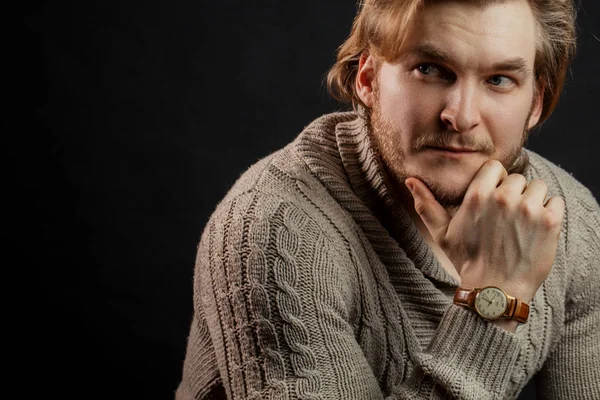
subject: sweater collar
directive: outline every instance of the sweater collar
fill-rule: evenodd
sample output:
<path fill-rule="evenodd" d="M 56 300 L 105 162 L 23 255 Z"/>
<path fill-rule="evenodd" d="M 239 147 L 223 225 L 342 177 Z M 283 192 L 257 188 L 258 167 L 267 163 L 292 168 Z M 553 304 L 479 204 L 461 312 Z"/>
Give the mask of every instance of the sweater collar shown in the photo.
<path fill-rule="evenodd" d="M 387 266 L 398 261 L 398 257 L 411 260 L 424 274 L 437 281 L 452 285 L 458 284 L 441 266 L 435 255 L 402 205 L 394 201 L 390 189 L 377 148 L 372 140 L 368 115 L 364 108 L 360 108 L 355 112 L 348 112 L 328 114 L 321 117 L 309 125 L 298 138 L 298 149 L 310 169 L 321 181 L 332 195 L 353 217 L 376 249 L 380 247 L 379 256 Z M 388 251 L 396 248 L 400 254 Z"/>

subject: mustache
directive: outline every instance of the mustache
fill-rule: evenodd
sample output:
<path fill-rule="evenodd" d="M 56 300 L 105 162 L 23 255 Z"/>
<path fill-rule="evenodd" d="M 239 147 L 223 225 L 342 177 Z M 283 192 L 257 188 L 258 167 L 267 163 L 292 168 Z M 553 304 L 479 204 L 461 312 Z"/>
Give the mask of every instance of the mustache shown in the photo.
<path fill-rule="evenodd" d="M 453 132 L 442 132 L 440 133 L 428 134 L 418 137 L 412 149 L 418 151 L 428 147 L 454 147 L 467 148 L 475 151 L 479 151 L 487 155 L 492 155 L 496 149 L 491 141 L 483 139 L 483 140 L 470 136 Z M 530 162 L 528 155 L 521 145 L 521 149 L 515 157 L 510 166 L 506 164 L 507 172 L 510 174 L 514 173 L 523 174 Z"/>
<path fill-rule="evenodd" d="M 495 149 L 493 144 L 490 140 L 481 139 L 466 135 L 463 133 L 444 131 L 439 133 L 425 134 L 419 137 L 414 143 L 413 150 L 418 151 L 428 147 L 459 147 L 481 152 L 488 155 L 494 154 Z"/>

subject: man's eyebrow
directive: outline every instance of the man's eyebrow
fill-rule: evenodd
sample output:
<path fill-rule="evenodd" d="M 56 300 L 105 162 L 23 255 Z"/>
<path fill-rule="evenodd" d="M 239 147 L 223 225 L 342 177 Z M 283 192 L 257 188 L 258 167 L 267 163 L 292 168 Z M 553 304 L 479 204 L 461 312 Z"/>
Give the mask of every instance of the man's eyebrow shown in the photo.
<path fill-rule="evenodd" d="M 446 62 L 451 62 L 452 58 L 442 50 L 430 44 L 422 43 L 408 51 L 408 55 L 428 58 L 440 60 Z"/>
<path fill-rule="evenodd" d="M 517 58 L 510 59 L 500 62 L 493 64 L 491 69 L 493 70 L 510 71 L 525 77 L 529 75 L 531 71 L 527 66 L 526 60 L 520 57 L 515 57 Z"/>
<path fill-rule="evenodd" d="M 408 51 L 406 55 L 432 59 L 441 61 L 447 63 L 453 63 L 453 58 L 447 53 L 432 44 L 422 43 Z M 525 77 L 529 75 L 532 71 L 527 67 L 527 63 L 525 59 L 521 57 L 516 57 L 514 58 L 505 60 L 493 64 L 490 69 L 496 71 L 510 71 Z"/>

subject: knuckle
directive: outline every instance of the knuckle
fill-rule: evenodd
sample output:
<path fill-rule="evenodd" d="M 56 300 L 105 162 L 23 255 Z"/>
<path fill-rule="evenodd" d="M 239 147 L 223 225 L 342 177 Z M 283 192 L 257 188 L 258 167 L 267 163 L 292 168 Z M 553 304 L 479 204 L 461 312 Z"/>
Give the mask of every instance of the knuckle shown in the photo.
<path fill-rule="evenodd" d="M 422 216 L 426 214 L 427 212 L 427 203 L 425 202 L 420 202 L 415 204 L 415 210 L 417 213 L 418 214 Z"/>
<path fill-rule="evenodd" d="M 542 180 L 538 179 L 535 179 L 531 181 L 528 186 L 531 187 L 535 188 L 536 190 L 540 190 L 547 191 L 548 189 L 548 187 L 546 183 Z"/>
<path fill-rule="evenodd" d="M 465 199 L 471 207 L 477 207 L 482 203 L 484 196 L 482 188 L 478 187 L 474 187 L 470 192 L 467 198 Z"/>
<path fill-rule="evenodd" d="M 509 195 L 509 194 L 504 191 L 500 190 L 496 190 L 498 191 L 495 191 L 493 197 L 495 202 L 497 206 L 503 208 L 507 208 L 509 207 L 511 203 L 511 199 Z"/>
<path fill-rule="evenodd" d="M 504 168 L 501 162 L 497 160 L 493 159 L 491 160 L 489 160 L 485 163 L 489 164 L 487 165 L 493 168 Z"/>
<path fill-rule="evenodd" d="M 505 177 L 508 176 L 508 173 L 504 166 L 500 161 L 496 160 L 494 160 L 494 168 L 497 168 Z"/>
<path fill-rule="evenodd" d="M 450 242 L 445 236 L 443 237 L 438 238 L 438 245 L 444 249 L 450 248 L 451 247 Z"/>
<path fill-rule="evenodd" d="M 513 173 L 509 175 L 508 178 L 513 179 L 517 181 L 524 182 L 526 182 L 526 179 L 524 175 L 516 173 Z"/>
<path fill-rule="evenodd" d="M 547 211 L 542 218 L 541 222 L 543 227 L 549 230 L 555 228 L 557 219 L 558 218 L 554 217 L 553 213 L 548 212 Z"/>
<path fill-rule="evenodd" d="M 519 206 L 519 210 L 522 215 L 526 218 L 528 219 L 532 219 L 537 213 L 537 207 L 529 202 L 522 202 Z"/>
<path fill-rule="evenodd" d="M 542 225 L 546 228 L 550 230 L 553 230 L 559 228 L 562 224 L 562 219 L 560 215 L 550 210 L 544 214 L 542 218 Z"/>
<path fill-rule="evenodd" d="M 488 171 L 492 171 L 497 172 L 506 177 L 507 176 L 507 172 L 503 165 L 500 161 L 493 159 L 491 160 L 486 161 L 485 166 Z"/>

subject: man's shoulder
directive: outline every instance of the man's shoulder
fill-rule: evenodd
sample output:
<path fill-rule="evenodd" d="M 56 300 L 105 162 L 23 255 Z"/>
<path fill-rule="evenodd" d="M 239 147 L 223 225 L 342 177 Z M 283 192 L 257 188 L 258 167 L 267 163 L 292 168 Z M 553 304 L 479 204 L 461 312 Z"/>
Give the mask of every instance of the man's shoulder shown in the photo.
<path fill-rule="evenodd" d="M 312 203 L 318 207 L 335 202 L 326 188 L 319 171 L 323 169 L 336 170 L 334 176 L 337 184 L 348 184 L 339 154 L 335 150 L 335 139 L 332 133 L 340 122 L 346 122 L 356 119 L 356 114 L 349 112 L 337 112 L 320 116 L 305 126 L 295 139 L 282 148 L 264 157 L 248 167 L 233 184 L 219 205 L 229 203 L 234 199 L 252 194 L 269 197 L 279 197 L 285 200 L 298 204 Z"/>
<path fill-rule="evenodd" d="M 245 230 L 253 227 L 260 230 L 260 234 L 268 233 L 275 235 L 280 229 L 299 228 L 296 232 L 309 241 L 314 239 L 315 235 L 324 238 L 333 246 L 332 250 L 340 257 L 346 256 L 342 251 L 345 238 L 341 233 L 352 235 L 353 229 L 346 229 L 349 221 L 341 204 L 334 198 L 320 179 L 310 168 L 298 150 L 298 143 L 296 139 L 284 147 L 262 158 L 247 168 L 234 183 L 226 194 L 216 206 L 207 223 L 208 226 L 225 231 L 236 236 L 240 243 L 248 239 Z M 209 234 L 209 229 L 205 229 L 202 238 Z"/>
<path fill-rule="evenodd" d="M 228 211 L 234 203 L 247 204 L 254 204 L 248 211 L 253 207 L 259 207 L 276 208 L 280 205 L 285 204 L 313 217 L 317 210 L 319 215 L 332 213 L 329 208 L 338 206 L 320 180 L 315 176 L 298 151 L 297 141 L 293 141 L 284 147 L 260 159 L 246 169 L 237 179 L 216 206 L 211 218 Z"/>
<path fill-rule="evenodd" d="M 269 196 L 278 196 L 292 200 L 298 196 L 296 189 L 298 181 L 305 181 L 312 178 L 309 170 L 296 153 L 292 142 L 286 146 L 260 159 L 246 169 L 233 184 L 220 203 L 226 203 L 238 197 L 251 193 L 259 193 Z"/>

